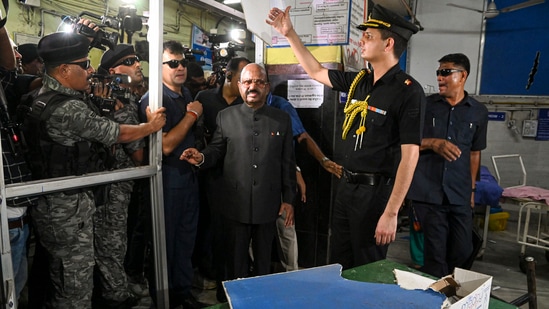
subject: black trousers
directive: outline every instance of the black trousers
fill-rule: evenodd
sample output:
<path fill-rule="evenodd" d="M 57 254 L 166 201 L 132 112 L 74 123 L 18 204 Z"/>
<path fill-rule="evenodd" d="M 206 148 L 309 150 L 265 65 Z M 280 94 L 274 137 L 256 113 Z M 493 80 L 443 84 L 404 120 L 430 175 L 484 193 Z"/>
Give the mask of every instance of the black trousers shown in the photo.
<path fill-rule="evenodd" d="M 146 253 L 150 244 L 152 237 L 150 196 L 149 179 L 139 179 L 135 180 L 134 189 L 128 212 L 128 246 L 125 261 L 125 269 L 128 276 L 134 281 L 139 282 L 145 272 Z"/>
<path fill-rule="evenodd" d="M 348 183 L 345 179 L 341 179 L 338 184 L 332 218 L 331 227 L 332 232 L 331 239 L 331 255 L 330 259 L 331 263 L 339 263 L 346 269 L 385 259 L 388 249 L 388 245 L 382 246 L 376 245 L 374 236 L 376 227 L 379 219 L 385 209 L 389 196 L 392 190 L 393 185 L 383 181 L 376 185 Z"/>
<path fill-rule="evenodd" d="M 422 225 L 424 236 L 424 265 L 421 270 L 436 277 L 441 277 L 453 273 L 454 267 L 461 267 L 467 260 L 471 254 L 473 249 L 472 238 L 472 227 L 473 223 L 472 214 L 472 208 L 468 205 L 451 205 L 445 197 L 442 205 L 431 204 L 414 201 L 414 207 L 425 209 L 425 215 Z"/>
<path fill-rule="evenodd" d="M 227 251 L 227 279 L 232 279 L 249 277 L 250 275 L 255 276 L 270 274 L 270 269 L 272 245 L 276 232 L 276 228 L 275 221 L 264 224 L 245 224 L 224 217 L 224 226 L 226 233 Z M 249 275 L 249 255 L 250 241 L 252 245 L 253 259 L 253 273 Z"/>

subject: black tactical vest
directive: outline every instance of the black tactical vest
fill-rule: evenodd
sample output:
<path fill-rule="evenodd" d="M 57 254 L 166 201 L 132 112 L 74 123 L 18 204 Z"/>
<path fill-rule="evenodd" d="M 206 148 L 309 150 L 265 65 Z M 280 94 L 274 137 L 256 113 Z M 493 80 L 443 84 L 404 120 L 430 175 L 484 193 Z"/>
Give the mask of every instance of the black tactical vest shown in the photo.
<path fill-rule="evenodd" d="M 85 141 L 77 142 L 72 146 L 65 146 L 55 142 L 49 137 L 46 128 L 46 123 L 56 109 L 62 103 L 75 97 L 54 91 L 48 91 L 35 98 L 24 121 L 23 127 L 26 140 L 28 147 L 27 158 L 34 180 L 75 175 L 77 176 L 88 173 L 104 171 L 108 169 L 112 166 L 112 156 L 106 147 L 101 143 Z"/>

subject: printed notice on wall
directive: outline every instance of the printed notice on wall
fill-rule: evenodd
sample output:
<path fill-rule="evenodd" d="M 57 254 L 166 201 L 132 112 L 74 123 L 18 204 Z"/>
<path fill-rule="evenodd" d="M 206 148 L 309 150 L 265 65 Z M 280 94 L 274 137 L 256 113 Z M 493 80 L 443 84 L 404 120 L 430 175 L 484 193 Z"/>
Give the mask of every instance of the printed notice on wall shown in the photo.
<path fill-rule="evenodd" d="M 344 45 L 348 44 L 351 1 L 347 0 L 308 0 L 304 1 L 290 0 L 270 0 L 270 4 L 283 10 L 288 6 L 291 6 L 290 13 L 291 22 L 294 26 L 295 30 L 305 45 Z M 279 34 L 276 30 L 272 29 L 272 33 L 270 45 L 280 47 L 290 45 L 285 37 Z M 260 1 L 253 1 L 256 3 Z"/>
<path fill-rule="evenodd" d="M 314 80 L 288 80 L 288 101 L 296 108 L 318 108 L 323 103 L 324 99 L 324 85 Z"/>

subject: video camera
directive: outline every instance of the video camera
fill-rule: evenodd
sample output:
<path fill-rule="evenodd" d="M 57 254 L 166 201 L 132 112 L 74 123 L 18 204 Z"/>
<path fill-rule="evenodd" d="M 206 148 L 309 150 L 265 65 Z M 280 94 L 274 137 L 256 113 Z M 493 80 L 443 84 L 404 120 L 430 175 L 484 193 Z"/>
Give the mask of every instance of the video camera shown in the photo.
<path fill-rule="evenodd" d="M 128 43 L 131 43 L 131 37 L 135 31 L 140 31 L 143 25 L 143 21 L 141 17 L 136 14 L 136 9 L 131 6 L 120 6 L 118 16 L 102 16 L 86 11 L 81 12 L 77 17 L 63 16 L 63 20 L 73 26 L 75 32 L 94 39 L 89 46 L 104 50 L 107 48 L 112 49 L 120 42 L 124 42 L 124 32 L 128 33 Z M 107 32 L 101 28 L 96 32 L 92 29 L 88 27 L 77 23 L 83 16 L 87 16 L 96 20 L 96 25 L 100 28 L 108 27 L 120 31 L 120 33 L 116 32 Z"/>
<path fill-rule="evenodd" d="M 236 51 L 241 51 L 245 49 L 245 46 L 235 44 L 230 42 L 217 45 L 212 48 L 213 52 L 212 75 L 215 76 L 216 84 L 221 84 L 225 76 L 226 67 L 230 59 L 236 56 Z"/>
<path fill-rule="evenodd" d="M 95 96 L 91 96 L 92 102 L 99 108 L 101 115 L 113 119 L 115 109 L 116 101 L 119 100 L 126 105 L 131 95 L 129 88 L 122 87 L 119 85 L 131 83 L 131 79 L 128 75 L 122 74 L 102 75 L 104 74 L 93 74 L 92 79 L 98 82 L 103 82 L 105 86 L 109 88 L 110 92 L 110 96 L 106 98 Z M 92 83 L 92 88 L 91 92 L 93 94 L 96 83 Z"/>
<path fill-rule="evenodd" d="M 196 62 L 200 64 L 200 65 L 204 65 L 204 61 L 200 60 L 197 60 L 197 55 L 199 56 L 203 56 L 207 53 L 203 50 L 199 49 L 193 49 L 186 47 L 184 47 L 184 55 L 185 59 L 187 59 L 191 62 Z"/>
<path fill-rule="evenodd" d="M 107 46 L 110 49 L 114 49 L 118 43 L 119 39 L 119 34 L 116 32 L 107 32 L 100 28 L 97 32 L 87 26 L 78 23 L 82 16 L 87 15 L 91 16 L 98 20 L 101 20 L 101 23 L 96 25 L 101 28 L 105 27 L 109 27 L 117 29 L 117 25 L 115 17 L 109 17 L 99 16 L 89 12 L 81 12 L 78 17 L 63 16 L 63 21 L 70 24 L 73 28 L 75 33 L 81 34 L 87 37 L 94 38 L 90 44 L 91 47 L 97 48 L 105 51 Z"/>
<path fill-rule="evenodd" d="M 218 34 L 216 29 L 212 29 L 208 41 L 212 43 L 211 48 L 213 58 L 212 61 L 212 75 L 217 85 L 221 84 L 225 78 L 226 67 L 230 59 L 236 56 L 238 51 L 245 51 L 245 46 L 243 41 L 246 37 L 246 32 L 241 29 L 234 29 L 229 32 L 231 33 L 223 34 Z"/>

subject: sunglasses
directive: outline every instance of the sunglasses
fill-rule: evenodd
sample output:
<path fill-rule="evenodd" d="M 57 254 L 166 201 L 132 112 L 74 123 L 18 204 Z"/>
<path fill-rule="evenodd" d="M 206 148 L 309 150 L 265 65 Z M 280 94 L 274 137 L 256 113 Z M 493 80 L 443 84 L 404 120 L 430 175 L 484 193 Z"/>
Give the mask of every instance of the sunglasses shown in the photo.
<path fill-rule="evenodd" d="M 175 69 L 179 67 L 180 64 L 183 68 L 186 68 L 188 64 L 189 60 L 185 59 L 178 60 L 173 59 L 168 61 L 163 62 L 163 64 L 168 64 L 168 65 L 171 69 Z"/>
<path fill-rule="evenodd" d="M 438 76 L 440 75 L 444 77 L 451 75 L 452 73 L 459 72 L 463 72 L 463 70 L 457 69 L 443 69 L 439 70 L 436 70 L 436 76 Z"/>
<path fill-rule="evenodd" d="M 114 68 L 121 65 L 127 66 L 131 66 L 135 64 L 136 62 L 140 62 L 140 60 L 138 56 L 134 56 L 134 57 L 127 58 L 122 61 L 119 63 L 114 65 L 112 68 Z"/>
<path fill-rule="evenodd" d="M 84 61 L 79 62 L 75 62 L 67 63 L 65 64 L 72 64 L 80 66 L 83 70 L 88 70 L 90 67 L 90 61 L 89 59 Z"/>
<path fill-rule="evenodd" d="M 260 79 L 250 79 L 246 80 L 240 81 L 241 84 L 247 87 L 248 87 L 253 83 L 255 83 L 258 87 L 262 88 L 266 86 L 268 83 L 267 81 Z"/>

